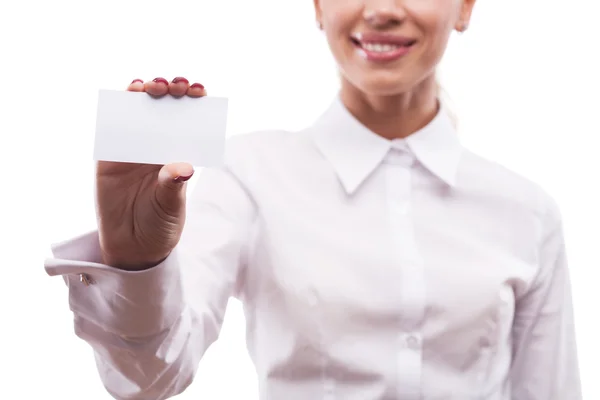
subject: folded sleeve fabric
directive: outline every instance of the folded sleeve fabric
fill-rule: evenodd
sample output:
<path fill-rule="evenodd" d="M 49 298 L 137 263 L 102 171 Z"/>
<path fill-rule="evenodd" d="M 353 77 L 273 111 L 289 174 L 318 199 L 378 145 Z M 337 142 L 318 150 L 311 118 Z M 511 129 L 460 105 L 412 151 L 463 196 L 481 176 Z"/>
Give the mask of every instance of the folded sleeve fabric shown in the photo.
<path fill-rule="evenodd" d="M 181 275 L 176 251 L 160 264 L 147 270 L 131 272 L 121 270 L 102 264 L 98 236 L 98 232 L 92 232 L 66 242 L 53 246 L 54 259 L 46 260 L 46 270 L 51 275 L 63 275 L 69 289 L 69 302 L 71 310 L 78 316 L 122 337 L 147 337 L 158 333 L 171 326 L 184 307 L 183 292 L 181 286 Z"/>

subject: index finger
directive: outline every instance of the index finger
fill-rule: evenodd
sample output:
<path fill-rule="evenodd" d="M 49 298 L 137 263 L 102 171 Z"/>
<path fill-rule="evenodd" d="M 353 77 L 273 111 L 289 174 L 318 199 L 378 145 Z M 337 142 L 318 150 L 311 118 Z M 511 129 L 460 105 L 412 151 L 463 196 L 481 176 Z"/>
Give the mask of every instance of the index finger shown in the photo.
<path fill-rule="evenodd" d="M 144 81 L 140 79 L 134 79 L 129 86 L 128 85 L 127 91 L 138 92 L 145 92 Z"/>

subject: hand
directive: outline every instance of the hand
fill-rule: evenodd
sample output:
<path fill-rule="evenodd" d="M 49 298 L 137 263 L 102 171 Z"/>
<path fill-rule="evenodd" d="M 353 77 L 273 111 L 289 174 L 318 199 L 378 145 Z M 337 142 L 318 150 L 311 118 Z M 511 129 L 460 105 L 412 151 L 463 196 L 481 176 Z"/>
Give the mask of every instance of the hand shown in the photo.
<path fill-rule="evenodd" d="M 99 161 L 97 165 L 96 176 L 96 209 L 100 242 L 104 263 L 114 267 L 129 270 L 139 270 L 151 267 L 165 259 L 179 242 L 185 221 L 186 181 L 190 179 L 194 172 L 192 165 L 185 163 L 177 163 L 165 165 L 156 165 Z M 190 85 L 186 78 L 175 78 L 170 83 L 161 77 L 145 83 L 140 80 L 134 80 L 128 87 L 128 91 L 145 92 L 154 97 L 171 96 L 180 97 L 184 96 L 197 97 L 207 96 L 203 86 L 199 84 Z"/>

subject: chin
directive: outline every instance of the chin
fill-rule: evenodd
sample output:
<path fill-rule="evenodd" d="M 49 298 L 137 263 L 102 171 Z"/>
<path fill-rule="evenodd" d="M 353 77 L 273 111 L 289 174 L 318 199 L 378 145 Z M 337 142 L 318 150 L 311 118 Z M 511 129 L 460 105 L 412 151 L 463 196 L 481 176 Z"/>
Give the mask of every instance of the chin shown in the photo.
<path fill-rule="evenodd" d="M 392 79 L 374 76 L 366 78 L 360 79 L 357 88 L 362 92 L 368 95 L 375 96 L 394 96 L 401 95 L 405 93 L 413 91 L 416 85 L 403 79 Z"/>

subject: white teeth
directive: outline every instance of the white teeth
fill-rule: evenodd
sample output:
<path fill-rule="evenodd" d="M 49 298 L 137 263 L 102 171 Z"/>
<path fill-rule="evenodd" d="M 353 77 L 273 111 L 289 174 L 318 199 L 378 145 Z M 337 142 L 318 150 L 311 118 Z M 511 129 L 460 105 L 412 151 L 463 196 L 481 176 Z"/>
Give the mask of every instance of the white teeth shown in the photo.
<path fill-rule="evenodd" d="M 363 43 L 362 46 L 365 50 L 369 51 L 382 53 L 387 52 L 393 51 L 399 48 L 401 46 L 389 44 L 366 43 Z"/>

